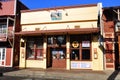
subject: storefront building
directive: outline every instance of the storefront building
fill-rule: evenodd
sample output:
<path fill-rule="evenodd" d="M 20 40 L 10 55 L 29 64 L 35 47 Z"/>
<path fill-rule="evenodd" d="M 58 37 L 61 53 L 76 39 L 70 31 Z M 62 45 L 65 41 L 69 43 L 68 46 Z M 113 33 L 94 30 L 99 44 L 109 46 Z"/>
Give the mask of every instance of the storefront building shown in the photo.
<path fill-rule="evenodd" d="M 103 52 L 99 46 L 100 46 L 99 39 L 98 35 L 100 34 L 100 24 L 98 17 L 99 16 L 101 16 L 101 13 L 102 9 L 100 2 L 99 4 L 80 5 L 76 6 L 67 6 L 63 7 L 49 8 L 33 10 L 25 10 L 21 11 L 21 31 L 15 34 L 21 37 L 20 42 L 20 60 L 19 67 L 22 68 L 41 68 L 45 69 L 50 68 L 57 68 L 70 70 L 71 69 L 82 69 L 99 70 L 103 70 L 104 68 L 104 61 Z"/>
<path fill-rule="evenodd" d="M 17 0 L 0 0 L 0 67 L 12 67 L 20 65 L 18 64 L 19 62 L 19 53 L 15 51 L 19 51 L 19 44 L 16 45 L 16 42 L 17 44 L 19 40 L 18 39 L 14 34 L 16 31 L 20 31 L 20 10 L 27 9 L 22 3 Z M 15 50 L 14 47 L 17 47 Z M 17 13 L 17 17 L 16 15 Z"/>

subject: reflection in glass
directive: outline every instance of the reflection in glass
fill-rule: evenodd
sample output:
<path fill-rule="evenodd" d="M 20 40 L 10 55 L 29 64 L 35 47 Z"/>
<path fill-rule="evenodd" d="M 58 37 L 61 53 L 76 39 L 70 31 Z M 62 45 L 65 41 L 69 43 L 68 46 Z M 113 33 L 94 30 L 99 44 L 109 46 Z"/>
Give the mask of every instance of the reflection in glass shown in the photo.
<path fill-rule="evenodd" d="M 52 55 L 53 59 L 65 59 L 65 51 L 63 50 L 52 50 Z"/>
<path fill-rule="evenodd" d="M 78 60 L 79 58 L 79 50 L 77 49 L 73 50 L 71 52 L 71 60 Z"/>

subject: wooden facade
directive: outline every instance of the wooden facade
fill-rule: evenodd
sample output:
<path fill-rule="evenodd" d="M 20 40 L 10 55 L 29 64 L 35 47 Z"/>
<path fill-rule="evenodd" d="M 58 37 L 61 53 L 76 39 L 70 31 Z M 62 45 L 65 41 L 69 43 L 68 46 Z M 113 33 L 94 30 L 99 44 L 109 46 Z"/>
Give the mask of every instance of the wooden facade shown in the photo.
<path fill-rule="evenodd" d="M 26 9 L 28 8 L 24 6 L 20 1 L 16 0 L 1 0 L 0 3 L 0 67 L 12 67 L 20 65 L 18 64 L 19 62 L 19 58 L 18 60 L 19 53 L 16 52 L 19 51 L 19 48 L 18 49 L 14 47 L 19 47 L 19 45 L 18 43 L 16 46 L 16 43 L 20 40 L 13 34 L 17 31 L 20 31 L 20 29 L 16 27 L 20 27 L 20 10 L 25 9 Z"/>
<path fill-rule="evenodd" d="M 51 8 L 40 9 L 34 10 L 23 10 L 21 14 L 21 31 L 16 33 L 16 35 L 21 36 L 20 43 L 20 62 L 19 67 L 22 68 L 44 68 L 42 69 L 51 68 L 63 68 L 68 70 L 73 69 L 82 69 L 99 70 L 103 70 L 104 65 L 103 60 L 103 54 L 100 47 L 98 46 L 100 45 L 98 41 L 99 37 L 98 37 L 100 30 L 100 28 L 98 24 L 99 20 L 98 17 L 99 11 L 100 13 L 102 8 L 100 5 L 102 4 L 91 4 L 87 5 L 67 6 L 63 7 Z"/>

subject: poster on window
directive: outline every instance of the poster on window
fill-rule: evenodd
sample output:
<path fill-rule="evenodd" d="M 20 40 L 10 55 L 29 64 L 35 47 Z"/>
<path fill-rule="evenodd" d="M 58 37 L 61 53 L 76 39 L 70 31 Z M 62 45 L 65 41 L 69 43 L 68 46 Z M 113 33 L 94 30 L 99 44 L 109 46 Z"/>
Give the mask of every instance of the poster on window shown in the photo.
<path fill-rule="evenodd" d="M 71 63 L 71 68 L 74 69 L 91 69 L 92 67 L 92 66 L 91 62 L 77 62 L 79 61 L 75 62 L 74 61 L 72 62 Z"/>
<path fill-rule="evenodd" d="M 82 41 L 82 47 L 90 47 L 90 41 Z"/>

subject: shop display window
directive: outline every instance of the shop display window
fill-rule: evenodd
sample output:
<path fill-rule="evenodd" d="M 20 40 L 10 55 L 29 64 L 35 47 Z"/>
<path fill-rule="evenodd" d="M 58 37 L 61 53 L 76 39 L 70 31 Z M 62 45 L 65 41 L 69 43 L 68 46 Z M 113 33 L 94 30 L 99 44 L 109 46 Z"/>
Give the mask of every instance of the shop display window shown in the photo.
<path fill-rule="evenodd" d="M 80 57 L 79 53 L 79 49 L 75 49 L 74 51 L 74 48 L 71 52 L 71 60 L 79 60 L 79 55 Z"/>
<path fill-rule="evenodd" d="M 90 49 L 82 49 L 82 60 L 90 60 Z"/>
<path fill-rule="evenodd" d="M 48 45 L 56 45 L 60 47 L 62 46 L 60 45 L 65 45 L 66 43 L 66 36 L 58 35 L 60 36 L 48 36 L 47 41 Z"/>
<path fill-rule="evenodd" d="M 78 60 L 80 61 L 89 60 L 87 61 L 91 60 L 91 35 L 86 34 L 84 35 L 71 35 L 70 38 L 70 42 L 71 46 L 70 47 L 71 51 L 70 56 L 71 54 L 71 60 Z"/>
<path fill-rule="evenodd" d="M 63 49 L 58 49 L 54 50 L 53 48 L 52 53 L 52 58 L 55 59 L 65 59 L 66 54 L 65 56 L 65 50 Z"/>
<path fill-rule="evenodd" d="M 40 37 L 29 38 L 31 37 L 27 38 L 27 59 L 42 59 L 43 57 L 43 39 L 44 38 Z"/>

